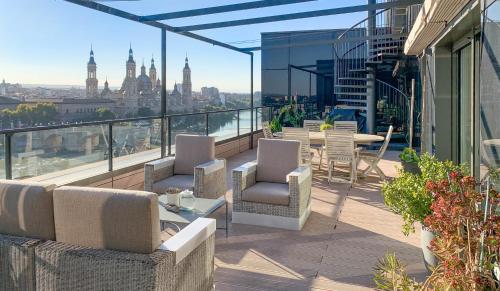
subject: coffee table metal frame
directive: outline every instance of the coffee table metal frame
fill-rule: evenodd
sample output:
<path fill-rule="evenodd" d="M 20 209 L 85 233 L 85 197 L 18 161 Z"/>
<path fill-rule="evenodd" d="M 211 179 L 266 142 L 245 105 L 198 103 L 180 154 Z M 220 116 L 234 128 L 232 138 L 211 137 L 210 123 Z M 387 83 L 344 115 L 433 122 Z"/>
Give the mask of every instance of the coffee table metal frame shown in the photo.
<path fill-rule="evenodd" d="M 217 229 L 221 229 L 225 230 L 226 239 L 228 236 L 228 204 L 226 198 L 223 196 L 217 199 L 201 198 L 195 197 L 195 203 L 193 211 L 184 210 L 180 210 L 178 213 L 167 210 L 167 203 L 168 205 L 167 195 L 159 195 L 160 224 L 170 224 L 175 226 L 179 230 L 181 229 L 177 223 L 181 223 L 188 224 L 201 217 L 207 217 L 212 214 L 223 206 L 225 206 L 225 227 L 217 227 Z"/>

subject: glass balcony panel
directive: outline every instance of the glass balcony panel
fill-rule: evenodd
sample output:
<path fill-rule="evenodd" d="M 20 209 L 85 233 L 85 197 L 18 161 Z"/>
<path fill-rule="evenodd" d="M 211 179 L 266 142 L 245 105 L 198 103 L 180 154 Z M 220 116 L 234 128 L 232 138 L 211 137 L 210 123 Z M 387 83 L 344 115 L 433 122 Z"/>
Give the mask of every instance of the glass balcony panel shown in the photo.
<path fill-rule="evenodd" d="M 201 113 L 199 114 L 183 116 L 175 116 L 171 117 L 171 123 L 172 121 L 171 128 L 172 132 L 171 137 L 171 141 L 172 145 L 171 152 L 173 155 L 175 152 L 175 138 L 177 134 L 183 134 L 206 135 L 206 125 L 205 114 Z"/>
<path fill-rule="evenodd" d="M 147 120 L 113 123 L 113 168 L 114 170 L 134 165 L 151 160 L 161 158 L 161 152 L 160 148 L 161 142 L 161 119 L 150 119 L 152 120 Z"/>
<path fill-rule="evenodd" d="M 12 179 L 23 179 L 52 173 L 80 167 L 85 167 L 90 164 L 94 167 L 105 167 L 107 170 L 107 157 L 108 129 L 107 125 L 98 125 L 94 126 L 75 127 L 16 133 L 12 135 L 11 145 L 12 151 Z"/>
<path fill-rule="evenodd" d="M 237 111 L 232 111 L 228 112 L 214 113 L 209 115 L 209 135 L 215 137 L 216 141 L 226 140 L 227 139 L 232 138 L 237 136 L 238 132 L 237 133 L 238 128 Z"/>
<path fill-rule="evenodd" d="M 240 135 L 250 133 L 251 127 L 251 111 L 249 110 L 241 110 L 240 113 Z"/>
<path fill-rule="evenodd" d="M 5 135 L 0 135 L 0 177 L 1 179 L 5 179 L 6 178 L 5 163 Z"/>

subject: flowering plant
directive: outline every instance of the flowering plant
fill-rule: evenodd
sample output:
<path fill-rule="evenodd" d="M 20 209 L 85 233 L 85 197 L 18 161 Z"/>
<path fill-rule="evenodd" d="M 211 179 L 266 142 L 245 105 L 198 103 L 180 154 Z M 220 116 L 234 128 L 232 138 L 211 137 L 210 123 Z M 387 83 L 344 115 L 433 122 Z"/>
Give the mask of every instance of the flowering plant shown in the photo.
<path fill-rule="evenodd" d="M 430 180 L 426 184 L 426 190 L 431 193 L 434 198 L 431 207 L 432 213 L 424 219 L 424 224 L 437 234 L 431 243 L 431 249 L 440 260 L 430 277 L 426 280 L 425 286 L 440 290 L 497 290 L 497 283 L 491 274 L 495 262 L 499 260 L 500 248 L 500 217 L 490 210 L 495 209 L 500 200 L 500 194 L 493 190 L 485 194 L 476 190 L 478 185 L 473 177 L 463 175 L 457 171 L 452 171 L 448 178 L 435 182 Z"/>

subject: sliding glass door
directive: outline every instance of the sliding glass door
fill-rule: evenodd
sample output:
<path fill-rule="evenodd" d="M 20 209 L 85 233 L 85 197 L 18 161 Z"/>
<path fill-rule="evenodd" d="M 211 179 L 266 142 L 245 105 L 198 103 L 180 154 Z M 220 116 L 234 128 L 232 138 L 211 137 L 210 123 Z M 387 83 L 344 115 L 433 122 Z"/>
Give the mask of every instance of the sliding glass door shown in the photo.
<path fill-rule="evenodd" d="M 456 61 L 457 59 L 457 100 L 458 144 L 458 161 L 461 163 L 466 163 L 469 165 L 473 165 L 473 122 L 473 101 L 474 87 L 473 80 L 474 71 L 472 54 L 473 52 L 472 45 L 468 44 L 456 52 L 457 56 Z"/>

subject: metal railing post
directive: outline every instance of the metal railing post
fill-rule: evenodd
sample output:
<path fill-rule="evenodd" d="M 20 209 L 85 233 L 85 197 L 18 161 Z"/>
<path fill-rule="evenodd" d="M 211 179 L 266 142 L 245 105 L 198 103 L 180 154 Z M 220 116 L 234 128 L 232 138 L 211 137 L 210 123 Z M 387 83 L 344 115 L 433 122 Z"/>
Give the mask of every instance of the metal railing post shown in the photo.
<path fill-rule="evenodd" d="M 207 113 L 209 112 L 205 113 L 205 133 L 207 137 L 209 134 L 209 113 Z"/>
<path fill-rule="evenodd" d="M 113 123 L 111 121 L 108 125 L 108 171 L 113 171 L 113 125 L 112 127 Z"/>
<path fill-rule="evenodd" d="M 160 138 L 161 154 L 161 158 L 164 158 L 166 153 L 166 128 L 165 123 L 166 121 L 165 116 L 162 116 L 161 121 L 161 126 L 160 131 L 161 129 Z"/>
<path fill-rule="evenodd" d="M 168 151 L 168 156 L 172 155 L 171 154 L 171 148 L 172 144 L 171 137 L 171 133 L 172 129 L 171 124 L 171 116 L 168 116 L 167 119 L 167 128 L 168 132 L 167 133 Z"/>
<path fill-rule="evenodd" d="M 12 161 L 11 156 L 12 158 L 11 145 L 11 138 L 12 138 L 11 134 L 5 134 L 4 153 L 5 151 L 5 171 L 6 179 L 12 179 Z"/>
<path fill-rule="evenodd" d="M 253 149 L 253 143 L 254 145 L 253 138 L 253 131 L 254 133 L 253 124 L 253 120 L 254 100 L 254 88 L 253 90 L 254 82 L 254 66 L 253 64 L 254 60 L 254 56 L 252 52 L 251 55 L 251 71 L 250 69 L 251 76 L 250 85 L 251 89 L 250 102 L 251 103 L 250 110 L 250 149 Z"/>
<path fill-rule="evenodd" d="M 239 138 L 240 134 L 240 109 L 238 109 L 237 112 L 237 135 Z"/>

